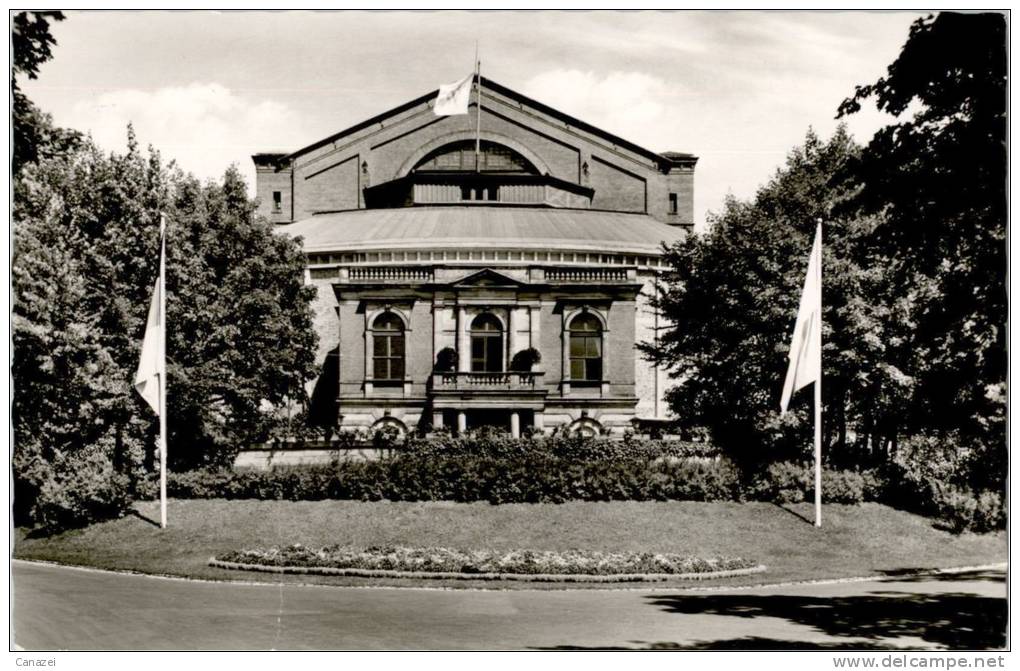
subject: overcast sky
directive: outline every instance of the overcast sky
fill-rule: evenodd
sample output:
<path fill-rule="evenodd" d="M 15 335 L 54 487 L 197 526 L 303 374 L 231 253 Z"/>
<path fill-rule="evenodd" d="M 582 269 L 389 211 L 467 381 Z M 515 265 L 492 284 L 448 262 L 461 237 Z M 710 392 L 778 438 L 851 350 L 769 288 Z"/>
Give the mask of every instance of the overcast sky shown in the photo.
<path fill-rule="evenodd" d="M 466 75 L 472 68 L 476 39 L 481 47 L 482 75 L 650 149 L 690 152 L 699 156 L 695 185 L 695 218 L 701 224 L 708 211 L 719 211 L 728 192 L 745 199 L 770 177 L 811 125 L 825 137 L 835 128 L 835 109 L 854 89 L 883 75 L 903 44 L 917 12 L 361 12 L 200 12 L 67 12 L 67 19 L 52 28 L 58 44 L 37 80 L 23 85 L 28 95 L 60 125 L 87 131 L 105 148 L 123 150 L 126 124 L 133 121 L 138 137 L 201 178 L 217 177 L 233 161 L 253 180 L 252 152 L 296 149 Z M 870 109 L 848 119 L 851 132 L 862 142 L 888 120 Z"/>

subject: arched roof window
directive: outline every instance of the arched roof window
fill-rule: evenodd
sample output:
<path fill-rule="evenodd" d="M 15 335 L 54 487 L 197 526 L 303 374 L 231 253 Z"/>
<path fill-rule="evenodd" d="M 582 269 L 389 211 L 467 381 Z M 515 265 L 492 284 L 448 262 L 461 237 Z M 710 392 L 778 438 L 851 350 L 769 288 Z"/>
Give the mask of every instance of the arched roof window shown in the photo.
<path fill-rule="evenodd" d="M 413 172 L 438 172 L 442 173 L 459 172 L 475 172 L 475 141 L 460 141 L 445 145 L 433 151 L 426 156 L 414 167 Z M 521 154 L 503 145 L 489 141 L 482 141 L 480 147 L 478 172 L 488 173 L 540 174 L 538 170 Z"/>

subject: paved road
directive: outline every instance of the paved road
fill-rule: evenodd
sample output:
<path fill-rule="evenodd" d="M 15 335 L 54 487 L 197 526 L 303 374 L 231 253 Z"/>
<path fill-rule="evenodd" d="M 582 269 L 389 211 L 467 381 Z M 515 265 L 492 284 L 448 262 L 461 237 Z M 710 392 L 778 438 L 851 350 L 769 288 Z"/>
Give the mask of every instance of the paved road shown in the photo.
<path fill-rule="evenodd" d="M 591 591 L 493 591 L 380 588 L 375 589 L 273 584 L 254 585 L 184 581 L 81 570 L 16 561 L 12 564 L 14 643 L 28 650 L 144 650 L 535 649 L 594 648 L 761 649 L 984 648 L 1005 646 L 1006 590 L 1004 571 L 980 571 L 951 575 L 891 578 L 878 581 L 717 591 L 647 590 Z"/>

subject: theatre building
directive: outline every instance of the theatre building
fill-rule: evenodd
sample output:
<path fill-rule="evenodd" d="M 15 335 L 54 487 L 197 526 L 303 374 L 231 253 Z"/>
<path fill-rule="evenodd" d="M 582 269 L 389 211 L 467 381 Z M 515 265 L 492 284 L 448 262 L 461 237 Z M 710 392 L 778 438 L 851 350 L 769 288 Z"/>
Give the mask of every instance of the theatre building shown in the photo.
<path fill-rule="evenodd" d="M 681 153 L 654 153 L 483 78 L 472 83 L 468 114 L 436 116 L 434 91 L 289 154 L 256 154 L 259 213 L 279 225 L 280 233 L 301 238 L 307 259 L 306 281 L 316 288 L 315 317 L 322 371 L 312 393 L 314 409 L 334 413 L 343 428 L 395 426 L 401 431 L 445 426 L 458 431 L 491 424 L 512 432 L 563 430 L 619 436 L 636 418 L 665 419 L 666 375 L 641 357 L 635 343 L 654 340 L 662 323 L 649 304 L 662 264 L 662 244 L 680 241 L 692 227 L 695 156 Z"/>

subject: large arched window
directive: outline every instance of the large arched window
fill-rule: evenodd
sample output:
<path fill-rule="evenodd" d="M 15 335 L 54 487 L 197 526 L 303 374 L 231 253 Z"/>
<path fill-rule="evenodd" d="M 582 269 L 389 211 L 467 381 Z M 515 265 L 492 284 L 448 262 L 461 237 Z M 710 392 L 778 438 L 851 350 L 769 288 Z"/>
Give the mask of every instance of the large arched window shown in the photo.
<path fill-rule="evenodd" d="M 534 165 L 519 153 L 508 147 L 494 142 L 481 141 L 478 156 L 478 165 L 476 170 L 475 142 L 471 139 L 447 144 L 431 152 L 414 167 L 414 172 L 438 172 L 442 173 L 465 172 L 539 174 Z"/>
<path fill-rule="evenodd" d="M 603 343 L 601 322 L 591 313 L 582 313 L 574 318 L 569 324 L 569 334 L 570 378 L 571 382 L 601 382 L 603 373 Z"/>
<path fill-rule="evenodd" d="M 503 334 L 502 325 L 496 317 L 490 314 L 481 314 L 473 320 L 470 331 L 471 349 L 471 372 L 499 372 L 503 370 Z"/>
<path fill-rule="evenodd" d="M 373 379 L 376 384 L 403 384 L 405 372 L 405 335 L 403 322 L 397 315 L 388 312 L 380 315 L 375 319 L 372 326 L 373 350 Z"/>

